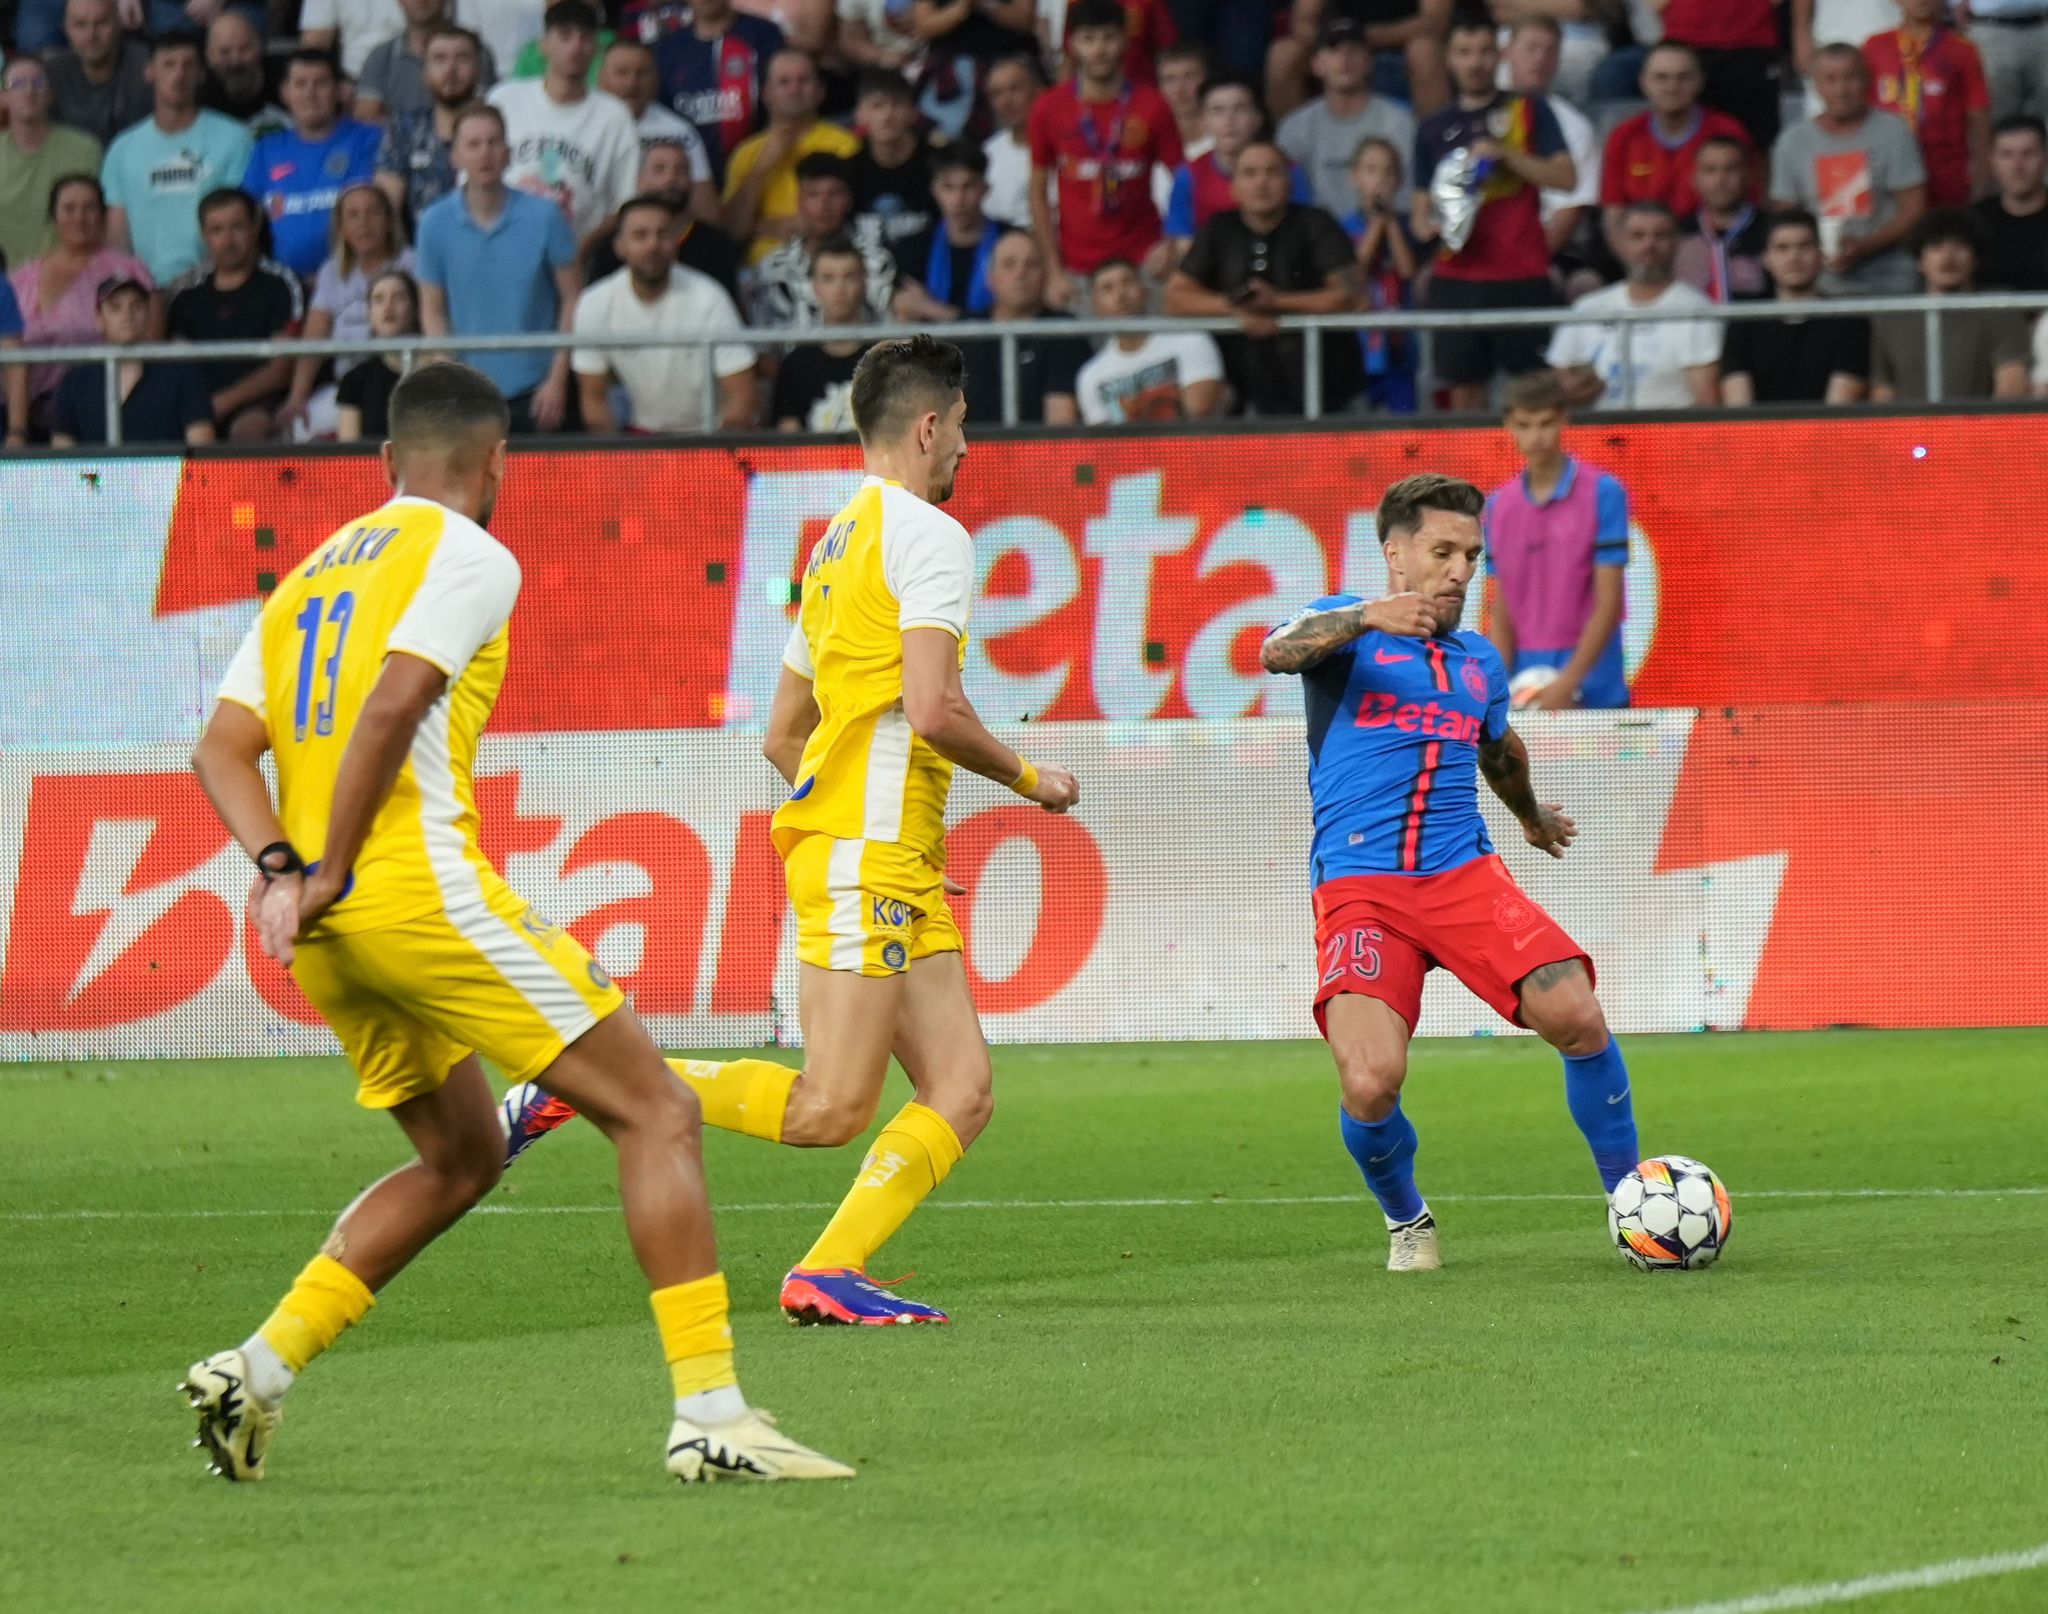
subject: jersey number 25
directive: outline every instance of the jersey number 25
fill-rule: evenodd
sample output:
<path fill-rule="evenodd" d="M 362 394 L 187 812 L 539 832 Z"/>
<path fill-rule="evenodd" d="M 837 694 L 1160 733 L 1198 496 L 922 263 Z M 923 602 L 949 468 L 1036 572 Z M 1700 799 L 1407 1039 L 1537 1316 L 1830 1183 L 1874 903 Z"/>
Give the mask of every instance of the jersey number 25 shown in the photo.
<path fill-rule="evenodd" d="M 1375 944 L 1385 940 L 1382 931 L 1376 928 L 1361 928 L 1332 935 L 1322 946 L 1322 986 L 1327 987 L 1335 984 L 1348 974 L 1367 981 L 1377 979 L 1381 970 L 1381 956 Z"/>

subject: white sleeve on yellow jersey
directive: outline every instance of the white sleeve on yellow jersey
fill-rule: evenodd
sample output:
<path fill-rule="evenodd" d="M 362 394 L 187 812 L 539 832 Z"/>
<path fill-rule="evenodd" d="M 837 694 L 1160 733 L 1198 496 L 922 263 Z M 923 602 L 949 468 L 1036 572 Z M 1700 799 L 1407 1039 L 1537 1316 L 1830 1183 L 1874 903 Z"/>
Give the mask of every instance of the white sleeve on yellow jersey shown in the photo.
<path fill-rule="evenodd" d="M 793 626 L 783 654 L 783 665 L 808 681 L 815 682 L 816 674 L 808 643 L 800 620 Z"/>
<path fill-rule="evenodd" d="M 882 531 L 883 576 L 899 603 L 899 629 L 938 627 L 961 639 L 966 636 L 974 582 L 974 563 L 971 540 L 961 524 L 929 504 L 906 496 L 887 502 Z"/>
<path fill-rule="evenodd" d="M 521 587 L 521 570 L 511 553 L 477 524 L 451 511 L 446 514 L 443 532 L 419 587 L 386 641 L 386 651 L 418 655 L 454 679 L 507 622 Z"/>
<path fill-rule="evenodd" d="M 261 718 L 267 715 L 261 617 L 260 612 L 226 670 L 217 698 L 244 706 Z"/>

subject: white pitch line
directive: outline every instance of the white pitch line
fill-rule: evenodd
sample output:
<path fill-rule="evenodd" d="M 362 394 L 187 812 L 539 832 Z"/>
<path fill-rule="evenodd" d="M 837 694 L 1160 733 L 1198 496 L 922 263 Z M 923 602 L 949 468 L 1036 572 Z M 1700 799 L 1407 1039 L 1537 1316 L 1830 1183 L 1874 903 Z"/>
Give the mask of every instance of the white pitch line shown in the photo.
<path fill-rule="evenodd" d="M 1794 1586 L 1738 1598 L 1664 1610 L 1660 1614 L 1775 1614 L 1854 1602 L 1899 1591 L 1926 1589 L 2048 1568 L 2048 1542 L 2029 1549 L 1942 1562 L 1913 1569 L 1877 1574 L 1850 1580 Z"/>
<path fill-rule="evenodd" d="M 994 1200 L 990 1199 L 937 1199 L 926 1208 L 934 1210 L 995 1211 L 1364 1205 L 1370 1202 L 1365 1195 L 1277 1196 L 1201 1196 Z M 85 1209 L 42 1211 L 0 1211 L 0 1221 L 30 1223 L 75 1221 L 165 1219 L 253 1219 L 334 1216 L 336 1207 L 317 1208 L 169 1209 Z M 1756 1201 L 1856 1199 L 1968 1199 L 2048 1196 L 2048 1185 L 1993 1188 L 1871 1188 L 1748 1190 L 1735 1197 L 1744 1203 Z M 472 1214 L 505 1216 L 611 1214 L 620 1210 L 619 1204 L 486 1204 L 476 1207 Z M 1432 1194 L 1433 1202 L 1449 1204 L 1597 1203 L 1590 1194 Z M 834 1209 L 837 1202 L 745 1202 L 714 1205 L 718 1214 L 820 1212 Z"/>

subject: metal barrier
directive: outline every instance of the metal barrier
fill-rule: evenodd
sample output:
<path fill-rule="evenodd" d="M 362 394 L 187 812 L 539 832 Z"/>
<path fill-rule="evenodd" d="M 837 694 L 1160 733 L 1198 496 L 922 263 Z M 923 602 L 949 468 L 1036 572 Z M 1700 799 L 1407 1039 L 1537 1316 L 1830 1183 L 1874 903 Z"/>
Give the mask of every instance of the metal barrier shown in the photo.
<path fill-rule="evenodd" d="M 1018 353 L 1020 341 L 1202 331 L 1215 335 L 1242 335 L 1238 322 L 1227 317 L 1115 319 L 1050 318 L 1004 324 L 968 320 L 936 327 L 889 323 L 808 328 L 799 332 L 746 328 L 718 330 L 655 342 L 636 335 L 579 336 L 564 332 L 434 338 L 418 337 L 312 342 L 301 339 L 205 343 L 161 342 L 119 346 L 100 344 L 5 350 L 0 364 L 103 365 L 109 445 L 121 446 L 119 364 L 126 362 L 400 355 L 408 370 L 421 353 L 550 352 L 573 348 L 600 351 L 643 348 L 788 347 L 828 340 L 866 342 L 937 333 L 967 348 L 996 344 L 1001 368 L 1002 425 L 1019 425 Z M 1326 315 L 1285 315 L 1276 320 L 1283 333 L 1394 332 L 1597 325 L 1619 329 L 1625 409 L 1634 406 L 1631 336 L 1635 325 L 1782 319 L 1793 317 L 1917 314 L 1923 318 L 1929 404 L 1943 404 L 1944 317 L 1977 312 L 2039 313 L 2048 309 L 2048 293 L 1999 293 L 1962 296 L 1856 297 L 1803 302 L 1745 301 L 1698 310 L 1643 308 L 1603 311 L 1598 318 L 1573 318 L 1569 307 L 1472 311 L 1382 310 Z M 1322 419 L 1322 343 L 1304 342 L 1304 418 Z M 717 419 L 717 377 L 709 363 L 704 366 L 705 419 Z"/>

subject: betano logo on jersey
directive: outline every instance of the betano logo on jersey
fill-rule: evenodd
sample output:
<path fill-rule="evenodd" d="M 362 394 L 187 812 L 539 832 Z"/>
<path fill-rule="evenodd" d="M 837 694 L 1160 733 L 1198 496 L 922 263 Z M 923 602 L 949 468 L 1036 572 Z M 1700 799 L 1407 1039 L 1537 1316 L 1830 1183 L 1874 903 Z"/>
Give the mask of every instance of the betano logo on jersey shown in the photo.
<path fill-rule="evenodd" d="M 1403 702 L 1391 692 L 1374 692 L 1360 706 L 1355 726 L 1369 729 L 1391 726 L 1401 732 L 1414 732 L 1477 745 L 1483 736 L 1483 718 L 1445 707 L 1434 701 L 1426 703 Z"/>

